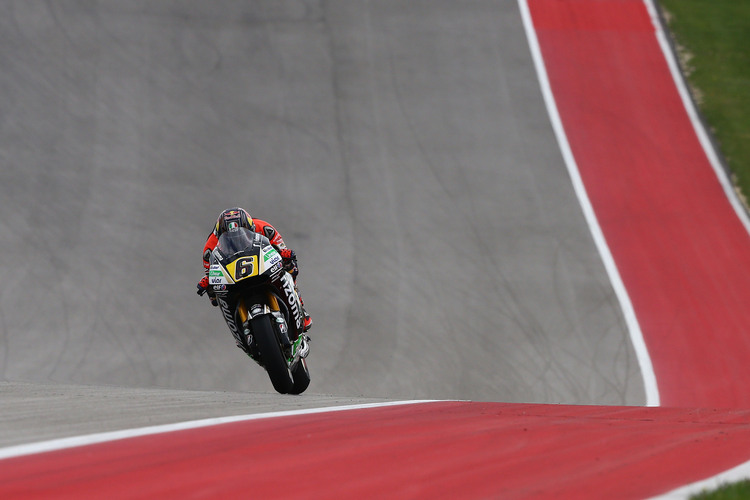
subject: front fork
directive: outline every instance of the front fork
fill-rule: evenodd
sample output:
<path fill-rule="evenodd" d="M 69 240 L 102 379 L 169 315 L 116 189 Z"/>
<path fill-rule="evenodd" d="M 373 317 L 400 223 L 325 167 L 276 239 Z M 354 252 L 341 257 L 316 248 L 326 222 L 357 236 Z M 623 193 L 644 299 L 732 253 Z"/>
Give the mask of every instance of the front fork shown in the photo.
<path fill-rule="evenodd" d="M 252 333 L 249 327 L 251 319 L 266 314 L 270 314 L 278 332 L 280 337 L 280 341 L 286 357 L 292 351 L 292 343 L 289 338 L 287 325 L 283 315 L 280 310 L 277 298 L 274 294 L 267 292 L 266 297 L 267 303 L 256 302 L 249 307 L 246 304 L 244 298 L 240 298 L 237 308 L 239 317 L 243 327 L 248 347 L 251 347 L 253 342 Z"/>

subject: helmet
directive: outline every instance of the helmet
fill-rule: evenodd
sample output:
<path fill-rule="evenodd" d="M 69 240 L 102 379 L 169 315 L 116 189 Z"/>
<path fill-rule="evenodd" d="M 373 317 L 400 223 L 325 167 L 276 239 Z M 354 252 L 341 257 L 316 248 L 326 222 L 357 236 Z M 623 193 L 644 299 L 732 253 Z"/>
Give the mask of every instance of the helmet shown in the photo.
<path fill-rule="evenodd" d="M 225 232 L 235 230 L 241 227 L 254 231 L 254 221 L 247 211 L 238 207 L 225 210 L 219 215 L 215 228 L 215 232 L 217 237 Z"/>

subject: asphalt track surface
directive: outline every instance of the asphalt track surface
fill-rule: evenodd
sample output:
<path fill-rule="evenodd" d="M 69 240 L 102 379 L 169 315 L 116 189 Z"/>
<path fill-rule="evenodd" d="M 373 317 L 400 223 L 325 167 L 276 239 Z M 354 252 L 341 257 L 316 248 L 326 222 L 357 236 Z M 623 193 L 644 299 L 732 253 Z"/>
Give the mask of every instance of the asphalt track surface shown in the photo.
<path fill-rule="evenodd" d="M 5 2 L 6 14 L 0 22 L 2 70 L 2 210 L 3 274 L 0 376 L 5 380 L 265 393 L 271 390 L 266 376 L 236 348 L 219 312 L 195 294 L 203 242 L 221 208 L 238 204 L 274 224 L 300 256 L 300 290 L 314 319 L 310 394 L 386 398 L 433 398 L 552 403 L 643 404 L 643 386 L 622 315 L 572 188 L 543 104 L 516 1 L 466 2 L 211 2 Z"/>
<path fill-rule="evenodd" d="M 1 296 L 3 421 L 0 445 L 210 416 L 399 399 L 429 398 L 534 403 L 641 405 L 645 400 L 643 383 L 620 308 L 576 198 L 542 100 L 516 2 L 273 2 L 162 2 L 9 2 L 0 26 L 0 88 L 4 110 L 1 125 L 3 275 L 11 277 Z M 265 375 L 235 348 L 219 314 L 193 293 L 201 270 L 198 252 L 217 212 L 228 205 L 242 205 L 276 225 L 300 256 L 302 293 L 314 319 L 311 387 L 302 398 L 274 396 Z"/>

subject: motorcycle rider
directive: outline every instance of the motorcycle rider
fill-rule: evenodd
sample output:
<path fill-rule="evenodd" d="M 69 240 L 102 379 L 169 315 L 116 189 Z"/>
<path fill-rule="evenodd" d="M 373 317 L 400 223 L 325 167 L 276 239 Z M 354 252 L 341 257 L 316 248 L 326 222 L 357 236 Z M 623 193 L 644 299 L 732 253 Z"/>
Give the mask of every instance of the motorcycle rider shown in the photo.
<path fill-rule="evenodd" d="M 197 285 L 197 293 L 201 296 L 207 293 L 213 306 L 217 306 L 218 302 L 210 287 L 208 274 L 210 266 L 210 259 L 213 251 L 217 246 L 219 237 L 225 232 L 242 227 L 263 235 L 269 240 L 271 244 L 280 254 L 283 268 L 292 275 L 300 302 L 304 319 L 303 331 L 307 332 L 312 326 L 312 319 L 306 311 L 298 290 L 296 282 L 299 271 L 295 252 L 287 247 L 280 233 L 268 222 L 258 219 L 253 219 L 247 211 L 239 207 L 234 207 L 221 212 L 213 229 L 209 235 L 204 246 L 203 255 L 203 265 L 206 273 Z"/>

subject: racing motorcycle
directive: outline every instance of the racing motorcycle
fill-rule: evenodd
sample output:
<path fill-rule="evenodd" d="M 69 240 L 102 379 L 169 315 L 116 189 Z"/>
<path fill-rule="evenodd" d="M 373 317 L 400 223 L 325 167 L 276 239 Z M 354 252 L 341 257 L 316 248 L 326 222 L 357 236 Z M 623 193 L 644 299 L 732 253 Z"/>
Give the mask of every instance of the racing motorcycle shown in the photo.
<path fill-rule="evenodd" d="M 275 390 L 283 394 L 302 394 L 311 382 L 306 360 L 310 348 L 309 339 L 303 332 L 304 321 L 302 307 L 295 288 L 293 277 L 283 269 L 282 258 L 266 237 L 244 228 L 223 232 L 211 257 L 209 272 L 209 285 L 218 302 L 225 320 L 238 346 L 267 372 Z"/>

